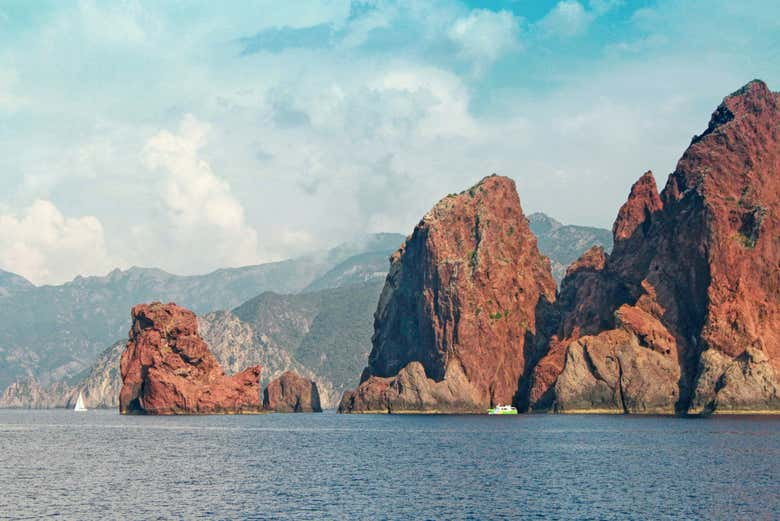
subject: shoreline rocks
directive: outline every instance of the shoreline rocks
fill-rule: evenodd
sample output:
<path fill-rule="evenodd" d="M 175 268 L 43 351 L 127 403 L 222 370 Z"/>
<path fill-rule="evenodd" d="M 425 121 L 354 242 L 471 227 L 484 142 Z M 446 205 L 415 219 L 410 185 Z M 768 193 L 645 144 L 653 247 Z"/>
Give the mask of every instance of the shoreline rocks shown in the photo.
<path fill-rule="evenodd" d="M 278 377 L 270 382 L 263 393 L 263 409 L 267 411 L 287 413 L 288 412 L 322 412 L 318 387 L 314 381 L 305 378 L 292 371 L 286 371 Z"/>
<path fill-rule="evenodd" d="M 562 284 L 559 305 L 562 320 L 554 342 L 531 376 L 530 410 L 573 411 L 593 406 L 633 413 L 698 414 L 780 411 L 780 178 L 780 94 L 771 92 L 763 82 L 754 80 L 723 100 L 703 134 L 694 138 L 659 195 L 651 172 L 645 173 L 634 185 L 613 226 L 614 246 L 612 254 L 596 260 L 596 251 L 585 255 L 571 267 Z"/>
<path fill-rule="evenodd" d="M 613 226 L 613 253 L 592 247 L 570 266 L 556 296 L 548 261 L 540 255 L 527 226 L 513 184 L 507 178 L 489 177 L 465 192 L 444 197 L 423 219 L 391 261 L 391 269 L 376 312 L 372 352 L 357 389 L 344 393 L 339 412 L 483 412 L 491 404 L 512 402 L 524 411 L 597 412 L 648 414 L 780 413 L 780 109 L 780 96 L 756 79 L 723 100 L 703 134 L 695 136 L 660 193 L 652 172 L 645 172 L 634 185 Z"/>
<path fill-rule="evenodd" d="M 259 378 L 262 366 L 250 367 L 233 376 L 226 376 L 221 366 L 198 334 L 198 323 L 194 313 L 173 303 L 165 304 L 155 302 L 134 306 L 131 313 L 133 322 L 127 346 L 121 358 L 122 388 L 120 392 L 119 407 L 121 414 L 240 414 L 264 412 L 260 400 Z"/>

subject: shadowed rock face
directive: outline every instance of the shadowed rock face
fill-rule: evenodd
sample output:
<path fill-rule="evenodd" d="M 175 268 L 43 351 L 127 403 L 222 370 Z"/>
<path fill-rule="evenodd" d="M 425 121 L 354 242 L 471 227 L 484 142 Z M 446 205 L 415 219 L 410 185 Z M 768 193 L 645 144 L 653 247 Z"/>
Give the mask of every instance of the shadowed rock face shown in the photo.
<path fill-rule="evenodd" d="M 121 358 L 122 387 L 119 401 L 121 414 L 196 414 L 261 412 L 259 379 L 261 366 L 253 366 L 233 376 L 226 376 L 221 366 L 198 334 L 198 323 L 194 313 L 172 303 L 166 304 L 156 303 L 136 305 L 132 310 L 132 325 L 127 346 Z"/>
<path fill-rule="evenodd" d="M 780 370 L 780 94 L 770 92 L 763 82 L 753 81 L 725 99 L 715 112 L 706 131 L 692 141 L 659 195 L 649 171 L 636 182 L 614 225 L 614 248 L 609 258 L 591 250 L 569 269 L 559 299 L 562 322 L 547 354 L 533 371 L 528 404 L 535 409 L 555 408 L 562 411 L 611 410 L 618 412 L 679 412 L 777 411 L 780 407 L 777 376 Z"/>
<path fill-rule="evenodd" d="M 548 323 L 548 311 L 555 299 L 556 285 L 551 275 L 548 259 L 540 254 L 522 211 L 514 182 L 505 177 L 490 176 L 465 192 L 445 197 L 426 214 L 404 244 L 391 258 L 391 266 L 376 312 L 372 351 L 357 390 L 345 393 L 340 406 L 341 412 L 482 412 L 491 405 L 512 403 L 516 398 L 519 382 L 540 351 Z"/>
<path fill-rule="evenodd" d="M 269 411 L 280 412 L 322 412 L 317 384 L 313 381 L 305 378 L 291 371 L 286 371 L 276 379 L 272 380 L 264 391 L 263 408 Z"/>

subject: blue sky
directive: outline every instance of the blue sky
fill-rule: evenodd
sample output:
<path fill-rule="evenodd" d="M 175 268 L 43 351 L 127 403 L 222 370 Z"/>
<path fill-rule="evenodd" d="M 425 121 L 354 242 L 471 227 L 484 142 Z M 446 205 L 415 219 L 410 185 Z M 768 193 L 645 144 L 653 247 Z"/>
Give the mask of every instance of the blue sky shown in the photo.
<path fill-rule="evenodd" d="M 20 273 L 38 283 L 62 282 L 78 274 L 102 274 L 114 267 L 156 266 L 178 273 L 192 273 L 283 258 L 324 248 L 367 232 L 392 231 L 407 233 L 437 199 L 494 172 L 515 178 L 525 212 L 544 211 L 565 222 L 609 227 L 632 182 L 650 168 L 661 185 L 694 134 L 702 130 L 721 98 L 757 76 L 780 89 L 780 2 L 568 0 L 564 1 L 296 2 L 187 2 L 7 1 L 0 2 L 0 167 L 4 189 L 0 196 L 0 268 Z"/>

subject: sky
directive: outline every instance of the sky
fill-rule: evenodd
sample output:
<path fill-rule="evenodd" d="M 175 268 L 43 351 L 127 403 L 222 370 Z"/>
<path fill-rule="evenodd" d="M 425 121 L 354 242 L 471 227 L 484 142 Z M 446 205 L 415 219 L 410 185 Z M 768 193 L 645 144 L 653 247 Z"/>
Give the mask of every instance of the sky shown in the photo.
<path fill-rule="evenodd" d="M 609 228 L 630 187 L 643 172 L 652 168 L 661 186 L 695 133 L 701 133 L 720 99 L 754 78 L 761 78 L 774 90 L 780 90 L 780 2 L 720 0 L 631 1 L 627 0 L 403 1 L 197 2 L 0 0 L 0 267 L 41 284 L 61 283 L 78 275 L 104 274 L 116 267 L 147 266 L 185 275 L 281 259 L 323 249 L 372 231 L 410 233 L 423 214 L 442 196 L 465 188 L 495 172 L 515 179 L 525 212 L 542 211 L 564 222 Z"/>

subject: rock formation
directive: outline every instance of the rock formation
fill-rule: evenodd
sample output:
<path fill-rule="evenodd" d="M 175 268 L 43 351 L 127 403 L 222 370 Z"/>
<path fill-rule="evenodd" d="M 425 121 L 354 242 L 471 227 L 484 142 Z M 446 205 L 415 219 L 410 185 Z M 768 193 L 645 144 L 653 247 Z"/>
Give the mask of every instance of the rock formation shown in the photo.
<path fill-rule="evenodd" d="M 286 371 L 277 378 L 271 381 L 264 391 L 263 406 L 265 410 L 276 412 L 322 412 L 317 384 L 313 381 L 305 378 L 292 371 Z"/>
<path fill-rule="evenodd" d="M 226 376 L 221 366 L 198 334 L 198 323 L 194 313 L 172 303 L 166 304 L 156 303 L 136 305 L 132 310 L 132 325 L 127 346 L 121 358 L 121 373 L 123 384 L 119 399 L 120 413 L 125 414 L 182 414 L 249 413 L 262 412 L 259 381 L 261 366 L 253 366 L 233 376 Z"/>
<path fill-rule="evenodd" d="M 613 227 L 614 247 L 610 257 L 594 248 L 568 269 L 558 303 L 562 321 L 546 355 L 534 369 L 527 399 L 530 408 L 577 412 L 599 411 L 664 413 L 759 412 L 780 411 L 780 135 L 780 94 L 772 93 L 763 82 L 755 80 L 723 100 L 703 134 L 695 137 L 659 195 L 652 173 L 646 173 L 635 184 Z"/>
<path fill-rule="evenodd" d="M 540 254 L 521 207 L 513 180 L 491 175 L 463 193 L 446 196 L 425 215 L 409 238 L 391 258 L 391 267 L 375 313 L 375 329 L 369 361 L 357 390 L 346 392 L 340 404 L 341 412 L 483 412 L 491 405 L 512 403 L 516 397 L 520 380 L 537 357 L 549 322 L 548 312 L 555 300 L 556 284 L 552 277 L 548 259 Z"/>

